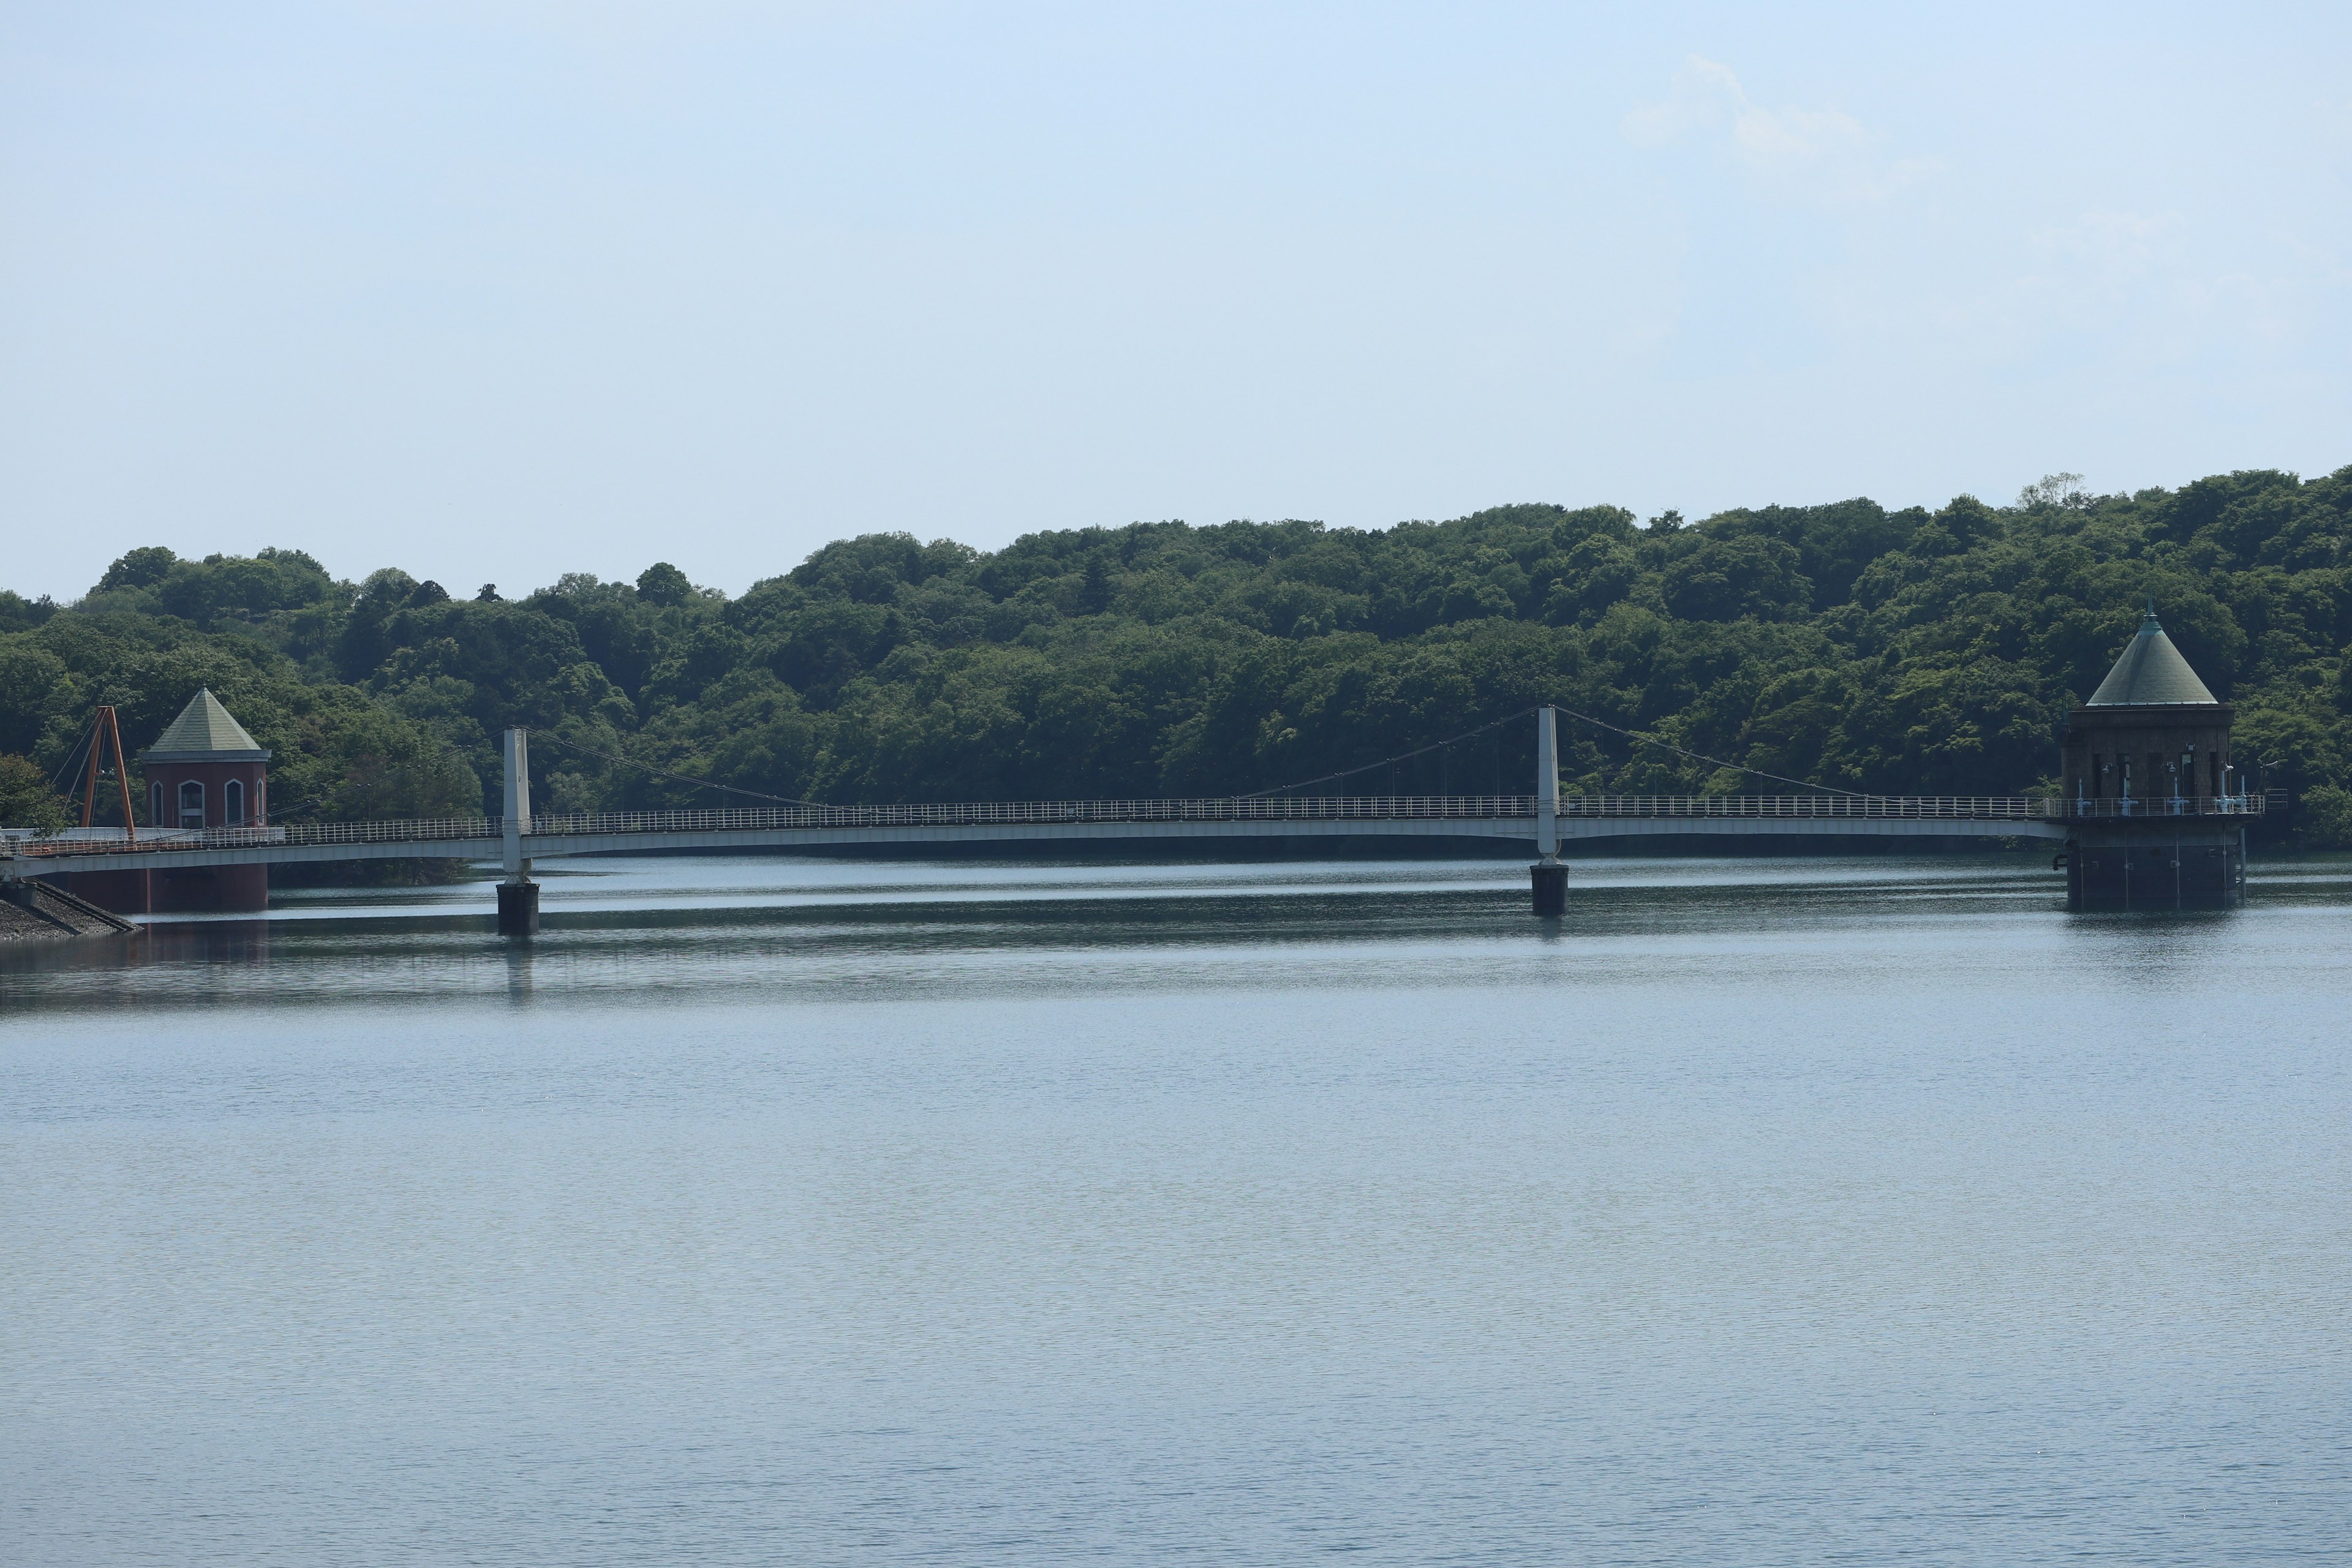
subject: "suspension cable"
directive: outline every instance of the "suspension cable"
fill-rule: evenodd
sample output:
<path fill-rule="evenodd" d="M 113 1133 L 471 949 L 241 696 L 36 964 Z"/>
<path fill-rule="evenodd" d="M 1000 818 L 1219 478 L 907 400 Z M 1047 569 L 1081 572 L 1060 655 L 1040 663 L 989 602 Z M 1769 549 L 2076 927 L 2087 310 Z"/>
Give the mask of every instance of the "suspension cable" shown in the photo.
<path fill-rule="evenodd" d="M 699 787 L 798 807 L 816 807 L 819 804 L 791 797 L 782 797 L 672 773 L 633 759 L 604 752 L 560 737 L 550 731 L 541 731 L 545 741 L 575 752 L 621 765 L 635 768 L 659 777 Z"/>
<path fill-rule="evenodd" d="M 1869 798 L 1863 793 L 1779 774 L 1680 747 L 1645 732 L 1631 730 L 1554 702 L 1555 710 L 1570 719 L 1685 758 L 1808 790 L 1855 798 Z M 1234 799 L 1258 799 L 1399 763 L 1454 745 L 1534 714 L 1538 710 L 1532 706 L 1498 718 L 1452 737 L 1357 766 L 1264 790 L 1238 795 Z M 688 785 L 793 806 L 815 807 L 818 803 L 748 790 L 657 768 L 648 763 L 593 749 L 543 731 L 542 740 L 577 753 Z"/>
<path fill-rule="evenodd" d="M 1789 777 L 1683 748 L 1643 731 L 1627 729 L 1553 702 L 1548 705 L 1566 717 L 1694 761 L 1808 790 L 1858 798 L 1868 798 L 1864 793 Z M 1402 762 L 1467 740 L 1510 722 L 1531 716 L 1538 709 L 1531 707 L 1504 716 L 1454 737 L 1361 765 L 1269 789 L 1233 797 L 1239 799 L 1255 799 L 1341 778 Z"/>
<path fill-rule="evenodd" d="M 78 773 L 84 746 L 94 743 L 96 737 L 96 726 L 94 722 L 89 732 L 79 740 L 68 754 L 65 763 L 51 775 L 48 787 L 51 794 L 60 794 L 59 782 Z"/>
<path fill-rule="evenodd" d="M 1234 799 L 1255 799 L 1344 777 L 1402 762 L 1476 736 L 1498 726 L 1531 715 L 1536 710 L 1530 708 L 1495 720 L 1458 735 L 1404 752 L 1351 768 L 1257 792 L 1235 795 Z"/>
<path fill-rule="evenodd" d="M 1684 757 L 1810 790 L 1859 798 L 1870 798 L 1862 793 L 1788 777 L 1681 748 L 1646 733 L 1625 729 L 1555 703 L 1549 705 L 1566 716 L 1643 743 L 1661 748 Z"/>

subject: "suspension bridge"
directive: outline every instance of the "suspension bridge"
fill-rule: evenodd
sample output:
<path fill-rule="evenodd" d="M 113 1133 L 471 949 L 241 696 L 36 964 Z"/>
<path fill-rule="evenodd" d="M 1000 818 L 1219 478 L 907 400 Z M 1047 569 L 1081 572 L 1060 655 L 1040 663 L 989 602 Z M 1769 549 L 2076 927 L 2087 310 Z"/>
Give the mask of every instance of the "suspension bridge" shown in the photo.
<path fill-rule="evenodd" d="M 427 858 L 499 862 L 500 929 L 524 933 L 537 927 L 538 888 L 530 876 L 533 862 L 571 857 L 657 852 L 789 851 L 834 847 L 1261 838 L 1437 838 L 1526 843 L 1537 857 L 1530 878 L 1537 912 L 1559 913 L 1567 896 L 1562 844 L 1612 838 L 1777 837 L 2069 839 L 2089 820 L 2170 818 L 2180 824 L 2261 813 L 2260 795 L 2130 798 L 1888 796 L 1823 791 L 1777 795 L 1563 795 L 1559 791 L 1556 710 L 1535 710 L 1535 771 L 1528 795 L 1279 796 L 865 805 L 790 805 L 752 808 L 585 814 L 533 813 L 527 731 L 510 728 L 503 736 L 504 811 L 497 817 L 342 823 L 72 829 L 51 837 L 9 834 L 0 877 Z"/>

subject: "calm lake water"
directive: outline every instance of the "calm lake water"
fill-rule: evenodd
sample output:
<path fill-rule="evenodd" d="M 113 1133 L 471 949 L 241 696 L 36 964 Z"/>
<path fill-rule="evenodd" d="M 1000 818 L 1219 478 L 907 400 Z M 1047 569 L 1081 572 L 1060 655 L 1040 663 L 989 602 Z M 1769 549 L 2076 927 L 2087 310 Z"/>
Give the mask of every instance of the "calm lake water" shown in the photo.
<path fill-rule="evenodd" d="M 488 888 L 285 896 L 268 921 L 162 922 L 135 942 L 0 957 L 0 1559 L 13 1564 L 1192 1563 L 1645 1563 L 2347 1562 L 2352 1533 L 2352 861 L 2258 862 L 2252 906 L 2227 916 L 2071 917 L 2041 856 L 1934 860 L 1579 862 L 1565 921 L 1535 921 L 1517 862 L 1139 867 L 682 859 L 602 862 L 546 877 L 547 932 L 525 949 L 488 934 Z"/>

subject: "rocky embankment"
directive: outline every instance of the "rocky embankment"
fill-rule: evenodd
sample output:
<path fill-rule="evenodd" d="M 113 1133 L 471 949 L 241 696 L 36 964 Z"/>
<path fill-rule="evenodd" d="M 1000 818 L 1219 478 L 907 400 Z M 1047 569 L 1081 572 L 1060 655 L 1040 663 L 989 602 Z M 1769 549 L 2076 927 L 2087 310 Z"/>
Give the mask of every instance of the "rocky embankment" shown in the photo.
<path fill-rule="evenodd" d="M 137 930 L 131 922 L 52 885 L 29 879 L 0 882 L 0 942 L 36 941 L 121 934 Z"/>

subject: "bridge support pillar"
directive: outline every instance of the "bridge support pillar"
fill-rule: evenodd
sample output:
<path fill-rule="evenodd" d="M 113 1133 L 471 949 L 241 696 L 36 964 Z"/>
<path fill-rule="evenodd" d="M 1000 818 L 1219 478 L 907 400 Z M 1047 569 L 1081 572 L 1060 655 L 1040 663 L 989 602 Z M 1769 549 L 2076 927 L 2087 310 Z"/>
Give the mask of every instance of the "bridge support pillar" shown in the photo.
<path fill-rule="evenodd" d="M 530 879 L 530 861 L 524 858 L 522 838 L 530 829 L 527 730 L 510 727 L 503 732 L 504 807 L 501 823 L 504 868 L 508 877 L 497 889 L 499 935 L 509 937 L 528 937 L 538 931 L 540 887 Z"/>
<path fill-rule="evenodd" d="M 503 937 L 528 937 L 538 932 L 540 922 L 540 885 L 526 879 L 499 883 L 497 887 L 498 931 Z"/>
<path fill-rule="evenodd" d="M 1568 868 L 1555 859 L 1535 863 L 1530 866 L 1533 912 L 1539 917 L 1557 917 L 1565 914 L 1568 885 Z"/>
<path fill-rule="evenodd" d="M 1538 708 L 1536 755 L 1535 805 L 1539 860 L 1530 868 L 1533 912 L 1539 917 L 1558 917 L 1566 911 L 1568 868 L 1558 860 L 1559 772 L 1557 741 L 1557 715 L 1549 705 Z"/>
<path fill-rule="evenodd" d="M 2156 818 L 2137 823 L 2109 819 L 2084 826 L 2067 843 L 2063 857 L 2067 873 L 2068 907 L 2072 910 L 2238 908 L 2244 902 L 2244 830 L 2234 823 Z"/>

